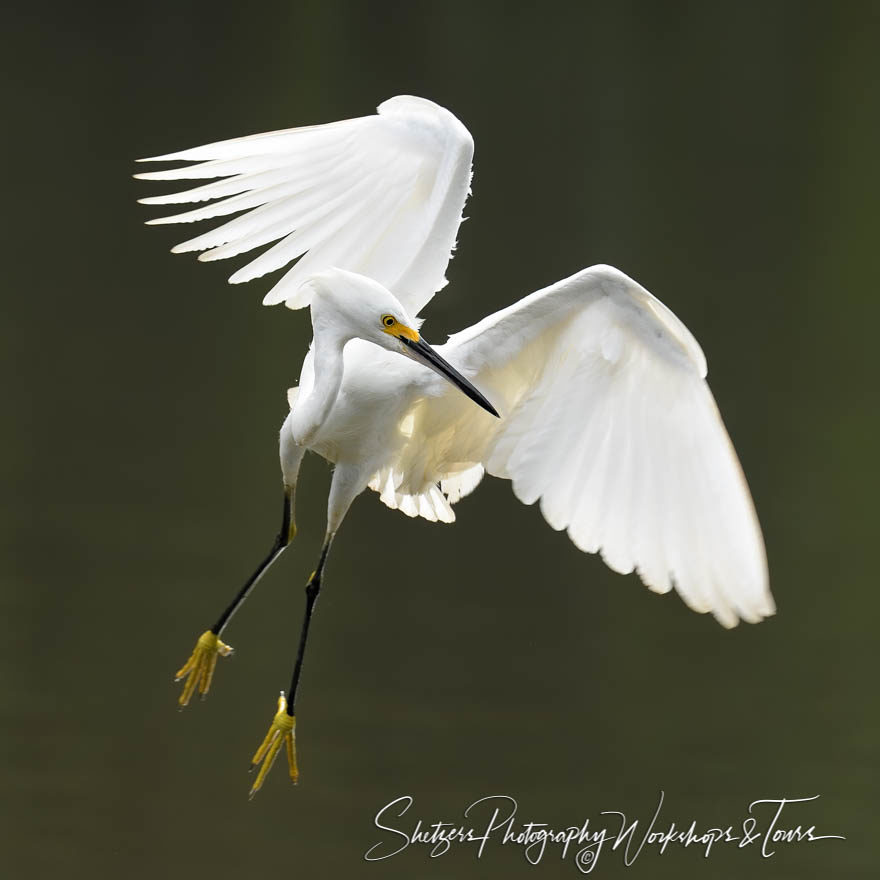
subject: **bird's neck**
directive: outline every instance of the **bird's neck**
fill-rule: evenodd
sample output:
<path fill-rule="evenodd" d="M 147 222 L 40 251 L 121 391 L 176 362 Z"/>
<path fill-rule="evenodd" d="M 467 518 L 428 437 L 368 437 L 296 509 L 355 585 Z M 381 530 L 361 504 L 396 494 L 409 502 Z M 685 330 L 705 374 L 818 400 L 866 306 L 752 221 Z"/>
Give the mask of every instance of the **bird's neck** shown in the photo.
<path fill-rule="evenodd" d="M 351 336 L 335 333 L 320 333 L 316 327 L 313 349 L 313 363 L 314 379 L 311 391 L 304 399 L 299 399 L 294 407 L 291 426 L 296 444 L 307 447 L 312 444 L 329 414 L 336 400 L 342 383 L 344 367 L 343 350 Z"/>

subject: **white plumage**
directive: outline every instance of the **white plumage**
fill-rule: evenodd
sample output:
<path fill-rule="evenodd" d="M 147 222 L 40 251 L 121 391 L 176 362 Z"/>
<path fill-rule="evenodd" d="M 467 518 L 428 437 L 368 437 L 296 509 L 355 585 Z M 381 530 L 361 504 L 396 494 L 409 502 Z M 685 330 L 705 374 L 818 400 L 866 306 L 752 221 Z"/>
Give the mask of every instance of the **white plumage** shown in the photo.
<path fill-rule="evenodd" d="M 200 163 L 137 176 L 155 180 L 223 178 L 181 193 L 144 199 L 147 204 L 211 203 L 152 223 L 224 219 L 222 224 L 179 245 L 174 251 L 202 251 L 201 260 L 223 259 L 275 243 L 232 275 L 231 282 L 247 281 L 297 261 L 270 290 L 263 302 L 311 307 L 315 336 L 281 436 L 285 484 L 294 486 L 303 448 L 311 448 L 336 464 L 329 503 L 328 540 L 333 536 L 352 499 L 368 485 L 387 504 L 411 516 L 452 522 L 452 505 L 476 488 L 485 473 L 511 480 L 520 501 L 539 502 L 544 518 L 586 552 L 598 552 L 612 569 L 624 573 L 635 570 L 650 589 L 665 593 L 674 586 L 691 609 L 712 613 L 725 627 L 773 614 L 762 537 L 745 479 L 705 379 L 706 361 L 695 339 L 675 315 L 641 286 L 613 267 L 595 266 L 522 299 L 452 337 L 435 352 L 489 399 L 501 416 L 496 418 L 460 392 L 464 385 L 449 374 L 425 369 L 427 354 L 380 325 L 388 315 L 417 339 L 418 313 L 442 286 L 469 190 L 473 142 L 465 127 L 448 111 L 425 99 L 403 96 L 384 102 L 375 116 L 233 140 L 159 157 Z"/>
<path fill-rule="evenodd" d="M 229 277 L 231 283 L 247 282 L 301 258 L 263 298 L 266 306 L 283 302 L 295 309 L 309 305 L 308 291 L 299 288 L 311 273 L 333 266 L 362 273 L 389 288 L 414 315 L 446 284 L 445 275 L 470 185 L 473 141 L 467 129 L 447 110 L 423 99 L 400 95 L 381 104 L 377 115 L 222 142 L 142 161 L 188 160 L 202 164 L 136 175 L 142 179 L 163 180 L 223 177 L 227 179 L 178 194 L 141 199 L 144 204 L 173 204 L 222 199 L 204 207 L 148 222 L 153 224 L 191 222 L 249 211 L 241 216 L 175 247 L 173 252 L 204 251 L 199 258 L 204 261 L 226 259 L 275 241 L 275 245 Z"/>

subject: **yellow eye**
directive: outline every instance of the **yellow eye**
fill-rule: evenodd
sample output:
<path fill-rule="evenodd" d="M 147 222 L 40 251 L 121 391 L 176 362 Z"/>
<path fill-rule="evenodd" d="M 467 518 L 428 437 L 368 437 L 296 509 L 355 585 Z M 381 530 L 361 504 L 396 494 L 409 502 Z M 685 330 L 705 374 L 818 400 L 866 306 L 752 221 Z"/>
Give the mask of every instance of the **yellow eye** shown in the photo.
<path fill-rule="evenodd" d="M 385 327 L 389 328 L 394 326 L 397 323 L 395 318 L 389 315 L 382 316 L 382 321 Z"/>

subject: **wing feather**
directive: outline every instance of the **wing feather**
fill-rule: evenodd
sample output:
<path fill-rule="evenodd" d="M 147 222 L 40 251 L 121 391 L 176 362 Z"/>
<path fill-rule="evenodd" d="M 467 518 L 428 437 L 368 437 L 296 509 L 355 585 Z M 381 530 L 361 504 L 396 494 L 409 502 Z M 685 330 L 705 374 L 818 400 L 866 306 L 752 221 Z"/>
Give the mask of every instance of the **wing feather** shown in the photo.
<path fill-rule="evenodd" d="M 596 266 L 534 294 L 453 337 L 439 350 L 491 399 L 504 417 L 496 421 L 453 392 L 439 394 L 431 403 L 437 421 L 455 419 L 457 444 L 449 453 L 457 460 L 483 464 L 488 473 L 511 479 L 516 496 L 527 505 L 539 501 L 544 517 L 554 529 L 566 529 L 574 544 L 586 552 L 598 552 L 609 567 L 621 573 L 636 571 L 650 589 L 663 593 L 674 587 L 691 609 L 711 613 L 727 628 L 742 620 L 754 622 L 773 613 L 763 541 L 748 487 L 705 377 L 706 361 L 695 339 L 673 313 L 633 280 L 611 267 Z"/>
<path fill-rule="evenodd" d="M 210 262 L 236 256 L 274 242 L 278 243 L 229 277 L 232 283 L 250 280 L 299 260 L 264 297 L 265 305 L 284 301 L 291 309 L 309 305 L 310 290 L 297 291 L 307 274 L 334 266 L 365 274 L 390 288 L 413 316 L 443 287 L 470 184 L 473 142 L 467 129 L 447 110 L 425 99 L 399 95 L 379 105 L 378 115 L 224 141 L 141 161 L 183 161 L 196 163 L 177 168 L 135 175 L 146 180 L 176 180 L 223 179 L 177 193 L 141 199 L 143 203 L 160 205 L 206 203 L 191 210 L 151 220 L 150 224 L 191 223 L 239 214 L 232 220 L 176 246 L 174 252 L 205 251 L 199 259 Z"/>

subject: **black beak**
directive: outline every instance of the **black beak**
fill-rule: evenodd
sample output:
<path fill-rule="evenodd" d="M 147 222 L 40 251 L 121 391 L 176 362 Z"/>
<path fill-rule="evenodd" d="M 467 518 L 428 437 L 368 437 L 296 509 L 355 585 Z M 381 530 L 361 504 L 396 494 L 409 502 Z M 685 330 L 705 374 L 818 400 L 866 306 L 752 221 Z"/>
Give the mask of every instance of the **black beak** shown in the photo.
<path fill-rule="evenodd" d="M 416 343 L 400 335 L 399 339 L 415 354 L 417 359 L 446 379 L 458 388 L 469 398 L 491 414 L 500 418 L 499 414 L 488 400 L 465 378 L 446 361 L 429 345 L 421 338 Z"/>

